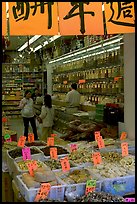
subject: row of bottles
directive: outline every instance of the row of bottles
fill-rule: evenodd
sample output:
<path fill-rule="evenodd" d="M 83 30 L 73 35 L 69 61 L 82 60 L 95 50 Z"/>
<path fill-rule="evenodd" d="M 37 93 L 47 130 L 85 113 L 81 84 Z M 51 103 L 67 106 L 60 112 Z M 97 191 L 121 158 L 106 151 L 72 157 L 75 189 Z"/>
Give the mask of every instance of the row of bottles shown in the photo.
<path fill-rule="evenodd" d="M 77 89 L 80 93 L 85 94 L 85 93 L 106 94 L 114 94 L 123 93 L 124 91 L 124 81 L 122 77 L 120 78 L 116 81 L 104 81 L 100 82 L 102 81 L 96 81 L 95 83 L 95 81 L 88 83 L 79 84 Z M 70 89 L 71 84 L 65 84 L 57 83 L 59 84 L 54 84 L 53 87 L 53 91 L 62 92 L 68 92 Z"/>
<path fill-rule="evenodd" d="M 123 76 L 124 72 L 124 70 L 123 66 L 119 65 L 115 66 L 113 66 L 100 68 L 81 71 L 67 73 L 65 74 L 66 73 L 61 74 L 57 74 L 53 76 L 53 82 L 60 82 L 58 83 L 65 81 L 73 81 L 73 80 L 78 82 L 81 79 L 86 79 L 86 80 L 90 79 L 94 79 L 107 78 L 114 77 Z"/>

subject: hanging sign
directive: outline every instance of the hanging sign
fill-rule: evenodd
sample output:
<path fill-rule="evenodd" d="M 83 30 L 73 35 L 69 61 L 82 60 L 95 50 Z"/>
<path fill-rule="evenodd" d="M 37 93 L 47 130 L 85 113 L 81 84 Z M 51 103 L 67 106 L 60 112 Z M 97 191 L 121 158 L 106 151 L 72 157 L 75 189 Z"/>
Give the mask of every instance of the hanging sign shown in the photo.
<path fill-rule="evenodd" d="M 47 198 L 48 195 L 50 191 L 51 186 L 50 183 L 45 183 L 41 184 L 40 188 L 34 200 L 34 202 L 39 202 L 41 200 L 45 200 L 43 199 Z"/>
<path fill-rule="evenodd" d="M 30 147 L 26 147 L 22 149 L 22 152 L 23 160 L 31 160 L 31 154 Z"/>
<path fill-rule="evenodd" d="M 52 137 L 48 137 L 47 140 L 47 146 L 54 146 L 54 138 Z"/>
<path fill-rule="evenodd" d="M 32 133 L 28 133 L 28 142 L 30 143 L 34 142 L 34 134 Z"/>
<path fill-rule="evenodd" d="M 26 139 L 26 137 L 24 136 L 20 136 L 17 144 L 18 147 L 24 147 Z"/>
<path fill-rule="evenodd" d="M 57 152 L 57 148 L 50 148 L 50 155 L 51 159 L 53 159 L 57 160 L 58 158 Z"/>
<path fill-rule="evenodd" d="M 8 2 L 9 4 L 10 27 L 10 35 L 57 35 L 58 33 L 58 23 L 57 6 L 57 2 Z"/>
<path fill-rule="evenodd" d="M 121 144 L 122 152 L 122 156 L 125 157 L 123 156 L 128 156 L 128 144 L 129 143 L 125 142 Z"/>
<path fill-rule="evenodd" d="M 62 168 L 62 171 L 65 172 L 70 170 L 70 164 L 68 158 L 69 157 L 65 157 L 61 159 L 60 160 Z"/>
<path fill-rule="evenodd" d="M 126 33 L 135 32 L 135 17 L 134 2 L 104 2 L 105 17 L 106 21 L 107 32 L 108 34 L 121 33 Z"/>
<path fill-rule="evenodd" d="M 120 140 L 123 140 L 127 138 L 127 132 L 122 132 L 120 138 Z"/>
<path fill-rule="evenodd" d="M 90 192 L 91 192 L 95 191 L 96 187 L 96 180 L 88 180 L 86 183 L 86 189 L 85 193 L 86 195 Z"/>
<path fill-rule="evenodd" d="M 100 152 L 94 152 L 92 155 L 92 157 L 94 165 L 96 165 L 102 163 L 102 160 Z"/>

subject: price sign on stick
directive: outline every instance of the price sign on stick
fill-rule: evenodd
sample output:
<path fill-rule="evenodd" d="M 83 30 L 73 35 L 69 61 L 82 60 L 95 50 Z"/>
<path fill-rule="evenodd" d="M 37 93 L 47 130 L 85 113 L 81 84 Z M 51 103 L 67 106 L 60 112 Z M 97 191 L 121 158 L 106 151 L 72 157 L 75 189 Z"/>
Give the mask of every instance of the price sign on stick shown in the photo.
<path fill-rule="evenodd" d="M 48 137 L 47 140 L 47 146 L 54 146 L 54 138 L 52 137 Z"/>
<path fill-rule="evenodd" d="M 57 134 L 51 134 L 51 137 L 53 137 L 57 136 Z"/>
<path fill-rule="evenodd" d="M 100 138 L 99 136 L 97 140 L 99 149 L 104 148 L 105 148 L 104 139 L 103 141 L 102 136 L 100 136 Z"/>
<path fill-rule="evenodd" d="M 26 139 L 26 137 L 24 136 L 20 136 L 17 144 L 18 147 L 24 147 Z"/>
<path fill-rule="evenodd" d="M 62 171 L 65 172 L 70 170 L 70 164 L 68 158 L 69 157 L 65 157 L 61 159 L 60 160 L 62 168 Z"/>
<path fill-rule="evenodd" d="M 121 135 L 120 140 L 123 140 L 127 138 L 127 132 L 122 132 Z"/>
<path fill-rule="evenodd" d="M 27 147 L 22 149 L 23 160 L 31 160 L 31 154 L 30 147 Z"/>
<path fill-rule="evenodd" d="M 125 157 L 123 156 L 128 156 L 128 144 L 129 143 L 125 142 L 121 144 L 122 152 L 122 156 Z"/>
<path fill-rule="evenodd" d="M 34 170 L 36 170 L 38 168 L 37 161 L 34 160 L 34 161 L 28 163 L 27 165 L 29 172 L 31 176 L 34 176 Z"/>
<path fill-rule="evenodd" d="M 94 165 L 96 165 L 102 163 L 102 160 L 100 152 L 96 152 L 92 154 L 92 157 Z"/>
<path fill-rule="evenodd" d="M 53 159 L 57 160 L 58 158 L 57 152 L 57 148 L 50 148 L 50 155 L 51 159 Z"/>
<path fill-rule="evenodd" d="M 30 143 L 34 142 L 34 134 L 33 133 L 29 133 L 28 136 L 28 142 Z"/>
<path fill-rule="evenodd" d="M 100 136 L 100 131 L 95 131 L 94 133 L 95 137 L 95 141 L 97 141 Z"/>
<path fill-rule="evenodd" d="M 45 183 L 41 184 L 41 186 L 34 200 L 34 202 L 39 202 L 41 200 L 45 200 L 43 199 L 47 198 L 48 195 L 50 191 L 51 186 L 50 183 Z"/>
<path fill-rule="evenodd" d="M 86 189 L 85 193 L 86 195 L 90 192 L 91 192 L 95 191 L 96 187 L 96 180 L 88 180 L 86 183 Z"/>
<path fill-rule="evenodd" d="M 78 149 L 78 145 L 76 144 L 70 144 L 70 146 L 71 152 L 76 151 Z"/>

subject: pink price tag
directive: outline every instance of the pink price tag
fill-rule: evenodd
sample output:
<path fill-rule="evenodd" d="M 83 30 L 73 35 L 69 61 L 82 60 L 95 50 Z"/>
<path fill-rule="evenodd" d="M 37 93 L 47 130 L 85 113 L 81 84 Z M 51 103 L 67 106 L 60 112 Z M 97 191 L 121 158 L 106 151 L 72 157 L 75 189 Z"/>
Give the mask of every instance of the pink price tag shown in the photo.
<path fill-rule="evenodd" d="M 127 202 L 135 202 L 135 198 L 125 198 L 124 201 Z"/>
<path fill-rule="evenodd" d="M 70 144 L 71 152 L 76 151 L 78 149 L 78 145 L 76 144 Z"/>
<path fill-rule="evenodd" d="M 12 142 L 11 136 L 10 138 L 5 140 L 5 142 Z"/>
<path fill-rule="evenodd" d="M 30 147 L 27 147 L 22 149 L 23 160 L 31 160 L 31 154 Z"/>

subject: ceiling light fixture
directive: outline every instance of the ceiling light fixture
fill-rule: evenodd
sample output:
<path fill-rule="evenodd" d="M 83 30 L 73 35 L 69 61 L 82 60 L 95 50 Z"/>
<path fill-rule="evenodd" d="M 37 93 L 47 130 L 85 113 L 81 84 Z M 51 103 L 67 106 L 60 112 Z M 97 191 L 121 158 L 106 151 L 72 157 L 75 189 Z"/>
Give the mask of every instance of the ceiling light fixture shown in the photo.
<path fill-rule="evenodd" d="M 32 37 L 29 41 L 29 46 L 31 44 L 41 37 L 41 35 L 36 35 Z M 28 47 L 28 42 L 27 42 L 17 50 L 19 51 L 19 52 L 23 50 Z"/>

